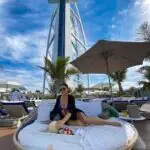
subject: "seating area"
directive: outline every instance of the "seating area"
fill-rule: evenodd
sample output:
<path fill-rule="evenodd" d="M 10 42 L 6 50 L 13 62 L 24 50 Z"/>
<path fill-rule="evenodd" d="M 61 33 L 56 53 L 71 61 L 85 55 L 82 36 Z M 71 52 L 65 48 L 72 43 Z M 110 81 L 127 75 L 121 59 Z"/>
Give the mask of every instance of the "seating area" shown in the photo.
<path fill-rule="evenodd" d="M 110 149 L 110 147 L 114 149 L 130 149 L 134 146 L 136 141 L 137 141 L 138 135 L 137 131 L 136 130 L 133 126 L 126 122 L 122 120 L 114 118 L 111 119 L 116 120 L 117 120 L 122 123 L 123 127 L 103 126 L 90 126 L 84 127 L 68 126 L 76 133 L 74 136 L 62 135 L 57 135 L 53 133 L 43 132 L 42 132 L 48 125 L 50 112 L 52 109 L 55 103 L 51 101 L 45 100 L 47 101 L 42 101 L 38 108 L 31 112 L 28 117 L 23 122 L 20 128 L 19 127 L 14 137 L 14 142 L 17 148 L 20 149 L 30 148 L 31 149 L 39 149 L 43 150 L 47 148 L 50 143 L 51 146 L 52 144 L 55 149 L 59 149 L 57 145 L 62 145 L 62 149 L 69 149 L 68 146 L 72 149 L 77 149 L 79 150 L 83 148 L 83 147 L 88 150 L 89 149 L 96 149 L 96 147 L 102 147 L 100 148 L 106 147 L 106 146 L 105 142 L 109 143 L 107 149 Z M 89 103 L 85 102 L 77 101 L 76 106 L 81 109 L 89 116 L 97 116 L 102 110 L 98 109 L 101 102 L 97 101 L 92 102 L 90 101 Z M 91 138 L 94 136 L 95 138 L 95 136 L 99 137 L 97 143 L 94 138 Z M 34 138 L 35 144 L 31 142 Z M 90 109 L 94 110 L 96 111 L 91 112 Z M 41 142 L 38 141 L 43 141 L 41 145 Z M 38 136 L 33 136 L 36 134 Z M 108 142 L 108 139 L 110 139 L 109 142 Z M 28 139 L 26 138 L 28 135 Z M 66 142 L 64 142 L 64 138 Z M 115 134 L 115 139 L 114 137 Z M 102 137 L 104 138 L 99 138 Z M 82 140 L 82 145 L 81 143 Z"/>
<path fill-rule="evenodd" d="M 137 100 L 138 99 L 132 100 L 134 99 L 126 100 L 128 99 L 124 100 L 114 99 L 114 100 L 113 102 L 105 101 L 107 103 L 112 106 L 116 108 L 116 110 L 120 112 L 129 110 L 127 109 L 128 105 L 136 105 L 138 108 L 142 116 L 143 116 L 147 119 L 150 119 L 150 101 L 149 99 L 145 100 L 146 99 L 142 100 L 143 99 Z"/>
<path fill-rule="evenodd" d="M 26 147 L 40 148 L 43 149 L 48 146 L 49 140 L 47 142 L 47 137 L 51 136 L 51 141 L 53 141 L 54 146 L 55 144 L 55 139 L 52 138 L 56 136 L 53 136 L 49 133 L 43 133 L 39 130 L 43 129 L 44 130 L 47 125 L 49 118 L 49 113 L 52 109 L 54 107 L 55 101 L 50 100 L 46 100 L 41 102 L 39 106 L 40 107 L 36 107 L 35 103 L 31 101 L 32 102 L 4 102 L 6 101 L 1 102 L 1 107 L 2 105 L 3 109 L 7 110 L 7 113 L 15 118 L 19 118 L 17 120 L 17 124 L 18 128 L 14 136 L 14 142 L 17 148 L 22 149 Z M 121 118 L 117 121 L 121 121 L 124 127 L 124 130 L 119 130 L 119 134 L 116 136 L 121 137 L 122 141 L 120 141 L 120 146 L 118 143 L 118 148 L 121 146 L 123 141 L 129 140 L 133 142 L 128 145 L 128 146 L 132 148 L 137 139 L 138 135 L 135 128 L 125 121 L 124 122 Z M 140 112 L 144 117 L 143 113 L 150 114 L 149 110 L 150 106 L 150 104 L 148 100 L 143 101 L 143 105 L 141 105 L 142 101 L 141 100 L 139 104 L 139 100 L 134 100 L 136 101 L 133 100 L 129 101 L 114 101 L 114 105 L 117 110 L 121 112 L 123 110 L 129 110 L 128 106 L 133 106 L 137 103 L 137 107 L 141 110 Z M 89 116 L 98 116 L 101 111 L 99 108 L 100 101 L 96 100 L 97 101 L 89 101 L 88 103 L 83 101 L 76 101 L 76 106 L 81 109 Z M 104 138 L 100 141 L 99 141 L 102 145 L 96 145 L 101 147 L 103 146 L 102 141 L 107 138 L 113 133 L 118 131 L 118 128 L 115 132 L 114 128 L 107 127 L 101 129 L 93 127 L 94 128 L 86 128 L 86 129 L 82 131 L 91 137 L 97 134 L 100 136 L 106 135 L 106 138 Z M 35 137 L 33 133 L 37 134 L 39 138 L 36 138 L 37 142 L 36 143 L 42 139 L 43 139 L 44 143 L 43 145 L 33 145 L 29 142 L 31 138 L 31 139 Z M 75 137 L 72 142 L 70 140 L 71 144 L 77 140 Z M 26 136 L 27 136 L 31 137 L 26 141 Z M 110 145 L 113 143 L 109 143 L 110 146 L 116 146 L 116 144 L 114 145 Z M 93 144 L 95 143 L 90 143 L 90 146 L 94 146 Z M 34 108 L 31 112 L 30 108 L 32 107 Z M 93 108 L 94 108 L 93 111 L 89 111 Z M 70 127 L 74 130 L 77 130 L 72 127 Z M 65 143 L 60 143 L 65 146 Z M 93 131 L 94 135 L 91 132 L 89 131 Z M 90 138 L 86 140 L 90 141 Z M 80 146 L 76 148 L 80 149 Z M 23 120 L 18 120 L 21 118 Z M 124 135 L 124 137 L 120 136 Z M 132 137 L 136 137 L 135 139 Z M 87 149 L 90 147 L 86 147 Z M 110 134 L 109 136 L 108 131 Z M 107 103 L 107 101 L 104 102 Z M 28 134 L 32 135 L 30 136 Z M 68 140 L 67 137 L 66 140 Z M 19 114 L 17 113 L 20 112 Z M 132 134 L 129 133 L 131 132 Z M 79 139 L 82 140 L 84 139 Z"/>

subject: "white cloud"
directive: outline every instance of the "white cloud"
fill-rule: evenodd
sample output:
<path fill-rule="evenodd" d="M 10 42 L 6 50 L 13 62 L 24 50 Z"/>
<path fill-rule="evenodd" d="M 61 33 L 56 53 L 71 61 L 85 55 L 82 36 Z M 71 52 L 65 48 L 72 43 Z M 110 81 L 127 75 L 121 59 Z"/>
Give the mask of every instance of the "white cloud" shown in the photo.
<path fill-rule="evenodd" d="M 4 4 L 8 2 L 8 0 L 0 0 L 0 5 Z"/>
<path fill-rule="evenodd" d="M 139 65 L 134 67 L 129 68 L 127 74 L 127 76 L 125 82 L 122 83 L 124 89 L 127 89 L 131 87 L 139 87 L 139 81 L 143 81 L 144 80 L 143 76 L 144 75 L 138 72 L 139 68 L 141 68 L 141 67 L 146 65 L 150 65 L 150 62 L 144 62 L 143 65 Z"/>
<path fill-rule="evenodd" d="M 42 89 L 43 80 L 42 79 L 43 71 L 39 69 L 40 70 L 33 70 L 31 71 L 23 69 L 4 69 L 4 72 L 1 72 L 0 77 L 1 81 L 13 81 L 19 83 L 27 88 L 27 90 L 31 90 L 34 91 L 38 89 Z"/>
<path fill-rule="evenodd" d="M 5 28 L 5 23 L 2 17 L 0 15 L 0 41 L 2 41 L 0 44 L 0 57 L 11 60 L 13 62 L 18 62 L 22 61 L 27 62 L 32 65 L 43 65 L 43 56 L 45 55 L 48 29 L 44 28 L 39 30 L 32 31 L 29 33 L 10 35 Z M 136 31 L 139 25 L 144 21 L 149 20 L 150 12 L 150 0 L 136 0 L 133 6 L 123 10 L 119 12 L 117 17 L 112 17 L 111 33 L 112 39 L 117 40 L 135 40 L 136 35 Z M 43 73 L 39 70 L 35 70 L 31 71 L 22 69 L 20 70 L 10 69 L 0 75 L 1 79 L 11 80 L 19 82 L 25 86 L 30 89 L 42 89 L 42 77 Z M 136 84 L 138 80 L 142 79 L 141 75 L 136 72 L 137 67 L 129 69 L 126 82 L 122 83 L 125 88 Z M 91 7 L 95 2 L 95 0 L 83 0 L 78 2 L 83 8 L 87 13 Z M 0 0 L 0 14 L 4 13 L 6 12 L 2 9 L 7 0 Z M 87 46 L 88 48 L 92 46 L 95 42 L 91 40 L 87 40 Z M 94 30 L 101 30 L 101 29 L 96 23 L 94 26 Z M 103 79 L 98 77 L 99 75 L 95 77 L 92 84 L 98 81 L 97 79 Z M 118 16 L 121 17 L 122 18 L 121 22 L 119 21 Z M 41 1 L 37 4 L 40 8 Z M 31 3 L 30 6 L 34 6 Z M 105 80 L 107 79 L 105 76 Z"/>
<path fill-rule="evenodd" d="M 29 52 L 28 45 L 26 44 L 28 40 L 26 37 L 22 37 L 21 35 L 17 35 L 17 36 L 6 37 L 5 39 L 6 41 L 6 45 L 4 45 L 8 47 L 8 49 L 7 53 L 11 53 L 10 54 L 11 59 L 18 60 L 22 59 L 26 54 L 27 53 Z"/>
<path fill-rule="evenodd" d="M 129 5 L 127 9 L 123 10 L 118 12 L 118 15 L 114 18 L 113 16 L 112 23 L 114 25 L 116 25 L 116 28 L 110 28 L 111 39 L 114 40 L 132 41 L 135 41 L 137 36 L 137 30 L 142 23 L 146 21 L 150 21 L 150 0 L 135 0 L 133 4 L 134 5 Z"/>
<path fill-rule="evenodd" d="M 116 28 L 116 25 L 112 24 L 111 27 L 112 29 Z"/>
<path fill-rule="evenodd" d="M 128 9 L 124 9 L 126 10 L 123 10 L 117 13 L 120 15 L 126 15 L 128 13 Z"/>
<path fill-rule="evenodd" d="M 0 52 L 0 56 L 4 58 L 6 58 L 12 61 L 22 62 L 23 60 L 27 61 L 32 64 L 36 64 L 40 65 L 43 64 L 43 57 L 45 54 L 46 48 L 47 34 L 46 29 L 42 29 L 44 30 L 29 32 L 31 33 L 25 34 L 13 35 L 5 34 L 5 37 L 0 36 L 0 39 L 3 39 L 3 41 L 4 42 L 0 43 L 0 47 L 3 49 Z M 25 59 L 28 58 L 27 60 Z"/>
<path fill-rule="evenodd" d="M 82 8 L 86 10 L 90 8 L 95 2 L 95 0 L 83 0 L 78 2 L 81 7 L 82 5 Z"/>
<path fill-rule="evenodd" d="M 46 49 L 47 40 L 48 32 L 48 26 L 45 25 L 43 28 L 38 29 L 30 30 L 30 32 L 21 32 L 23 33 L 15 32 L 9 32 L 8 27 L 8 22 L 11 26 L 11 21 L 17 23 L 18 20 L 12 20 L 12 14 L 8 14 L 6 7 L 5 3 L 13 1 L 11 0 L 0 0 L 0 42 L 0 56 L 1 60 L 6 59 L 15 64 L 15 66 L 13 65 L 8 68 L 6 67 L 4 63 L 4 68 L 0 73 L 0 80 L 13 81 L 19 82 L 20 83 L 30 90 L 42 89 L 43 79 L 43 71 L 39 69 L 35 66 L 43 66 L 43 56 L 45 55 Z M 37 18 L 33 16 L 29 16 L 30 18 L 38 19 L 38 22 L 40 17 L 41 16 L 37 16 Z M 29 64 L 28 69 L 24 68 L 23 63 L 25 65 Z M 31 69 L 31 68 L 37 68 L 32 70 Z M 18 66 L 21 64 L 21 67 Z M 38 14 L 41 15 L 43 14 Z"/>

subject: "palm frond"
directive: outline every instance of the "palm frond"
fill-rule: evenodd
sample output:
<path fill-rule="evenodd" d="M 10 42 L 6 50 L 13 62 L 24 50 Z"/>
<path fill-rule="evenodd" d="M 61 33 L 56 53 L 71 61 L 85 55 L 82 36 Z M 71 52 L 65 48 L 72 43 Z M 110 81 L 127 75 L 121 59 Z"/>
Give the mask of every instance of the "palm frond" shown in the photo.
<path fill-rule="evenodd" d="M 48 68 L 40 66 L 38 66 L 38 67 L 46 72 L 48 72 Z"/>
<path fill-rule="evenodd" d="M 127 69 L 125 69 L 121 71 L 117 71 L 111 74 L 110 75 L 110 76 L 112 79 L 113 80 L 116 82 L 120 81 L 118 82 L 120 82 L 124 81 L 126 77 Z"/>
<path fill-rule="evenodd" d="M 142 66 L 141 69 L 140 67 L 138 71 L 141 72 L 145 71 L 150 70 L 150 66 Z"/>
<path fill-rule="evenodd" d="M 45 56 L 44 60 L 45 62 L 45 66 L 44 67 L 40 66 L 37 66 L 46 72 L 52 77 L 50 78 L 54 78 L 56 75 L 55 69 L 55 65 L 47 58 Z"/>
<path fill-rule="evenodd" d="M 150 26 L 148 22 L 144 22 L 139 28 L 137 34 L 139 35 L 139 39 L 145 41 L 146 42 L 150 42 Z"/>
<path fill-rule="evenodd" d="M 143 89 L 150 89 L 150 82 L 143 81 L 139 81 L 139 85 L 143 85 Z"/>
<path fill-rule="evenodd" d="M 69 79 L 69 76 L 74 75 L 79 73 L 79 71 L 73 67 L 68 67 L 70 68 L 66 69 L 65 74 L 65 78 L 68 79 Z"/>
<path fill-rule="evenodd" d="M 64 80 L 65 76 L 65 71 L 67 66 L 69 62 L 69 58 L 68 57 L 66 58 L 59 57 L 56 62 L 55 66 L 58 77 L 60 79 Z"/>

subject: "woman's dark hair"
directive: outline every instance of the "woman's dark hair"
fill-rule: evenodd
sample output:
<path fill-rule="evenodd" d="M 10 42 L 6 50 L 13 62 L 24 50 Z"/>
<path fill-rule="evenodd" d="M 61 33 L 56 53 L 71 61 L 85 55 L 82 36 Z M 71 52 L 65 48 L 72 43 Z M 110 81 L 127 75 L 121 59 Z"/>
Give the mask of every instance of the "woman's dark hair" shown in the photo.
<path fill-rule="evenodd" d="M 65 87 L 69 88 L 67 84 L 66 83 L 62 83 L 61 86 L 65 86 Z"/>

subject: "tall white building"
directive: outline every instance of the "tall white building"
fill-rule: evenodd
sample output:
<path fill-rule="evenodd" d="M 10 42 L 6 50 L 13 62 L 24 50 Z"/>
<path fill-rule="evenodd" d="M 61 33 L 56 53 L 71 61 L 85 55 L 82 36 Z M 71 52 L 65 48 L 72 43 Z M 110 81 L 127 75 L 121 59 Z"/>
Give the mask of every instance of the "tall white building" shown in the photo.
<path fill-rule="evenodd" d="M 58 56 L 59 57 L 65 57 L 69 56 L 71 61 L 72 60 L 75 59 L 86 51 L 86 43 L 85 36 L 81 19 L 77 5 L 77 0 L 48 0 L 49 4 L 54 5 L 56 6 L 54 11 L 52 15 L 51 22 L 49 28 L 49 32 L 47 44 L 46 57 L 48 57 L 50 60 L 55 62 Z M 44 73 L 44 76 L 43 89 L 45 89 L 46 73 Z"/>

